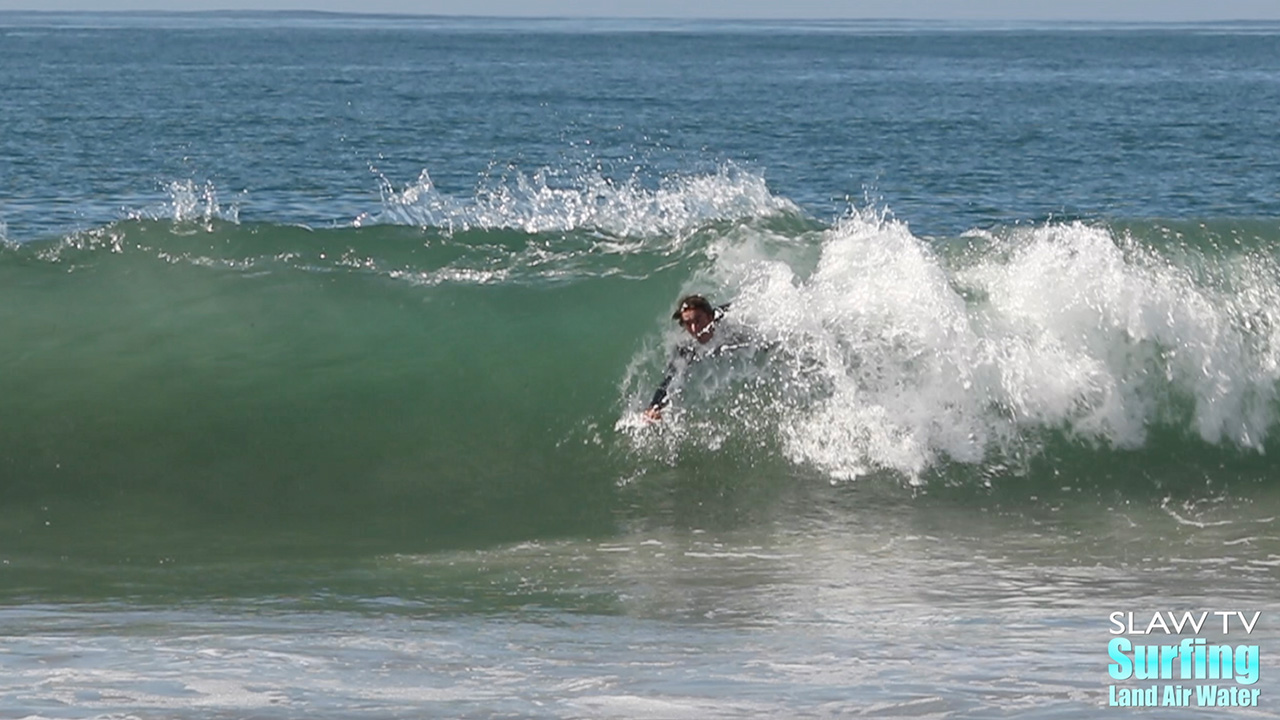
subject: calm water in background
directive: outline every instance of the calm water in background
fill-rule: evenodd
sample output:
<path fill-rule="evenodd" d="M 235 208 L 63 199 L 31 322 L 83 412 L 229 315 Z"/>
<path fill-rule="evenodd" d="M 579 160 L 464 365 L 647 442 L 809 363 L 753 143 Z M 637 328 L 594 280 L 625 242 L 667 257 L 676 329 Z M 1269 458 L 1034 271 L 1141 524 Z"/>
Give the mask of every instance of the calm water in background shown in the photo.
<path fill-rule="evenodd" d="M 1077 717 L 1106 712 L 1109 612 L 1260 610 L 1262 708 L 1158 708 L 1155 717 L 1275 716 L 1280 493 L 1273 467 L 1280 367 L 1280 26 L 949 26 L 924 24 L 517 21 L 314 15 L 0 15 L 0 715 L 55 718 L 748 717 Z M 782 349 L 693 369 L 662 427 L 632 424 L 677 338 L 664 320 L 679 294 L 696 289 L 734 303 L 733 316 Z"/>

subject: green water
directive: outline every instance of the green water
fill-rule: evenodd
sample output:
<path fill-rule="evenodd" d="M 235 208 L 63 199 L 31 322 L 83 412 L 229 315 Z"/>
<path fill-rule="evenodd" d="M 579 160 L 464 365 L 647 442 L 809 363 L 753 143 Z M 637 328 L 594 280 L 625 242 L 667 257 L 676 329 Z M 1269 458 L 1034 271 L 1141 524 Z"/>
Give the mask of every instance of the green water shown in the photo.
<path fill-rule="evenodd" d="M 460 20 L 316 14 L 0 14 L 0 537 L 0 717 L 77 719 L 949 717 L 1274 717 L 1279 500 L 1275 469 L 1280 343 L 1276 25 L 1106 26 Z M 1209 641 L 1259 645 L 1261 707 L 1108 709 L 1109 672 L 1110 613 L 1261 612 L 1253 633 L 1198 632 Z M 718 333 L 748 337 L 747 349 L 697 362 L 677 378 L 661 424 L 636 422 L 683 338 L 668 318 L 679 296 L 693 291 L 731 305 Z"/>

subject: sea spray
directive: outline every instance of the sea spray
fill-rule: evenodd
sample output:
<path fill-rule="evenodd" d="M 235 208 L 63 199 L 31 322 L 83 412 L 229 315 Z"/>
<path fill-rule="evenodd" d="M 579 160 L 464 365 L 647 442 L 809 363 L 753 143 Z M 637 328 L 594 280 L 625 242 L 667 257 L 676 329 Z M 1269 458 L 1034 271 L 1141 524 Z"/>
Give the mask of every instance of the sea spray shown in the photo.
<path fill-rule="evenodd" d="M 382 213 L 358 217 L 356 225 L 395 223 L 437 228 L 451 233 L 475 229 L 517 229 L 530 234 L 565 232 L 582 229 L 599 231 L 617 237 L 678 239 L 713 221 L 738 220 L 782 214 L 799 214 L 799 208 L 788 199 L 772 194 L 762 176 L 726 163 L 713 173 L 667 175 L 654 184 L 646 184 L 638 174 L 621 180 L 592 171 L 557 172 L 546 167 L 527 173 L 514 168 L 504 175 L 484 179 L 471 197 L 456 197 L 440 191 L 424 169 L 416 182 L 397 192 L 387 178 L 381 178 Z"/>
<path fill-rule="evenodd" d="M 234 223 L 239 222 L 239 206 L 235 204 L 224 205 L 219 202 L 217 187 L 210 181 L 199 183 L 192 179 L 171 180 L 163 185 L 168 200 L 158 205 L 128 212 L 128 218 L 136 220 L 172 220 L 175 232 L 190 232 L 196 230 L 211 231 L 213 222 L 219 220 Z"/>
<path fill-rule="evenodd" d="M 1082 444 L 1123 450 L 1142 448 L 1152 427 L 1173 428 L 1208 443 L 1253 451 L 1263 448 L 1275 422 L 1276 346 L 1274 318 L 1280 307 L 1274 283 L 1276 260 L 1260 250 L 1225 252 L 1185 244 L 1171 247 L 1145 244 L 1105 225 L 1053 223 L 948 241 L 922 239 L 883 211 L 862 210 L 811 237 L 818 259 L 811 261 L 750 229 L 712 249 L 712 261 L 685 289 L 705 289 L 733 304 L 732 314 L 780 349 L 769 358 L 775 378 L 790 378 L 791 386 L 758 412 L 778 423 L 762 440 L 801 465 L 812 465 L 835 479 L 850 479 L 875 469 L 889 470 L 915 483 L 942 463 L 982 465 L 1035 454 L 1045 437 L 1058 434 Z M 741 424 L 720 405 L 689 403 L 672 416 L 694 424 L 729 425 L 733 432 L 757 432 L 760 423 Z M 680 337 L 672 330 L 667 347 Z"/>

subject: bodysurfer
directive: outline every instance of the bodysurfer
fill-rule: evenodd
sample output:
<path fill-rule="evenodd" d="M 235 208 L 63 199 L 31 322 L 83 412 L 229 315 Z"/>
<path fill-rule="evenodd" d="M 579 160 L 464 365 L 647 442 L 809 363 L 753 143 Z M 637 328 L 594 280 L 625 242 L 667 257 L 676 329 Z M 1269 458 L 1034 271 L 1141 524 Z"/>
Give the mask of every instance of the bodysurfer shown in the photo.
<path fill-rule="evenodd" d="M 662 420 L 662 410 L 669 404 L 668 390 L 671 384 L 687 365 L 704 357 L 718 355 L 722 352 L 744 345 L 735 338 L 716 337 L 717 329 L 729 305 L 714 306 L 703 296 L 695 294 L 683 297 L 672 316 L 694 340 L 679 347 L 667 366 L 662 380 L 655 392 L 649 406 L 643 413 L 644 418 L 650 421 Z M 703 347 L 715 344 L 709 351 Z"/>

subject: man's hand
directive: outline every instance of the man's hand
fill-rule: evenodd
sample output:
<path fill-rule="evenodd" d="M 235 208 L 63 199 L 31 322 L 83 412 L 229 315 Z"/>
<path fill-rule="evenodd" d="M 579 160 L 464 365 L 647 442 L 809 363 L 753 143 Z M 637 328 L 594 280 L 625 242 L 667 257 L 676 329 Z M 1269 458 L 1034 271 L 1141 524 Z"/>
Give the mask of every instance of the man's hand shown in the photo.
<path fill-rule="evenodd" d="M 657 406 L 653 406 L 644 411 L 643 416 L 645 419 L 651 422 L 656 422 L 662 420 L 661 408 Z"/>

